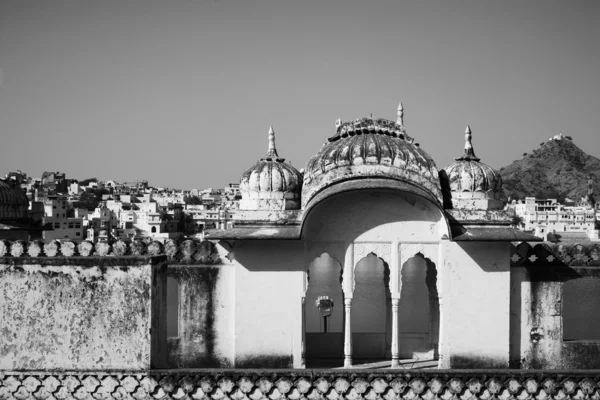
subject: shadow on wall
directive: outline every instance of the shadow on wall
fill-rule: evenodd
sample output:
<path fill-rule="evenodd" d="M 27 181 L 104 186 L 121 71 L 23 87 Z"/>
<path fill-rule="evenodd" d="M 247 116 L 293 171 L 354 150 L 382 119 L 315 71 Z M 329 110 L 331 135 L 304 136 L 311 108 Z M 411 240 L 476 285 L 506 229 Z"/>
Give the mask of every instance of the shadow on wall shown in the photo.
<path fill-rule="evenodd" d="M 236 243 L 234 248 L 235 254 L 235 261 L 249 271 L 279 271 L 283 272 L 288 271 L 296 271 L 305 272 L 307 267 L 304 260 L 304 246 L 302 242 L 298 240 L 291 241 L 279 240 L 255 240 L 253 241 L 240 241 Z"/>
<path fill-rule="evenodd" d="M 510 243 L 494 243 L 492 248 L 488 242 L 455 242 L 463 250 L 464 254 L 473 260 L 473 262 L 481 268 L 485 272 L 493 273 L 498 272 L 505 272 L 509 271 L 510 265 L 509 261 L 510 251 Z"/>

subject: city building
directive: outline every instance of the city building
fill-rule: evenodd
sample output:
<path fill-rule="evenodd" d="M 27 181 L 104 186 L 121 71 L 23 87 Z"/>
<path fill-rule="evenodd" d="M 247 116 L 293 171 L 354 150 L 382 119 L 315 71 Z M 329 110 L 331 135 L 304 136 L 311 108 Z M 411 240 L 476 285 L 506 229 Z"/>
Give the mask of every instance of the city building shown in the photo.
<path fill-rule="evenodd" d="M 81 241 L 85 238 L 83 222 L 83 218 L 75 215 L 74 210 L 69 208 L 68 200 L 66 196 L 49 196 L 43 200 L 44 214 L 42 221 L 44 228 L 43 235 L 43 239 L 48 241 L 53 240 L 62 240 L 66 239 L 74 241 Z"/>
<path fill-rule="evenodd" d="M 534 197 L 527 197 L 524 202 L 514 202 L 507 205 L 507 209 L 513 211 L 516 216 L 520 218 L 520 222 L 517 227 L 523 230 L 535 232 L 536 236 L 546 238 L 548 234 L 579 234 L 580 237 L 588 237 L 595 240 L 597 235 L 597 222 L 600 217 L 600 209 L 593 196 L 592 179 L 591 175 L 588 182 L 588 194 L 575 205 L 569 206 L 559 203 L 557 199 L 537 199 Z"/>
<path fill-rule="evenodd" d="M 66 194 L 68 190 L 67 191 L 68 183 L 64 173 L 56 172 L 52 172 L 44 171 L 41 177 L 41 190 L 46 194 L 52 195 L 57 194 Z"/>

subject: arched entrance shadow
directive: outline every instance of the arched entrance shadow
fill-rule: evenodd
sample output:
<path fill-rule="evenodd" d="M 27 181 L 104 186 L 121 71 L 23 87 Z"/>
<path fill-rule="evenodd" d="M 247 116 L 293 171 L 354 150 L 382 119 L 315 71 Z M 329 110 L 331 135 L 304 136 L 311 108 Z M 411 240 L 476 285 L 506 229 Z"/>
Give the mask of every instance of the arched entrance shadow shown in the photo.
<path fill-rule="evenodd" d="M 421 253 L 417 253 L 405 262 L 401 270 L 401 290 L 398 315 L 399 323 L 399 354 L 401 359 L 430 360 L 435 360 L 439 358 L 438 350 L 439 340 L 440 313 L 439 296 L 437 288 L 437 272 L 435 264 Z"/>
<path fill-rule="evenodd" d="M 352 316 L 351 323 L 353 348 L 352 352 L 355 363 L 360 363 L 385 360 L 389 360 L 391 356 L 391 295 L 389 286 L 390 278 L 390 272 L 388 264 L 374 253 L 370 253 L 355 263 L 354 274 L 354 287 L 352 305 Z"/>
<path fill-rule="evenodd" d="M 344 297 L 341 284 L 343 271 L 341 263 L 325 252 L 311 262 L 307 270 L 307 288 L 304 301 L 305 358 L 305 366 L 310 367 L 341 367 L 343 364 Z M 324 296 L 328 297 L 334 304 L 330 316 L 323 318 L 318 306 L 317 299 Z"/>

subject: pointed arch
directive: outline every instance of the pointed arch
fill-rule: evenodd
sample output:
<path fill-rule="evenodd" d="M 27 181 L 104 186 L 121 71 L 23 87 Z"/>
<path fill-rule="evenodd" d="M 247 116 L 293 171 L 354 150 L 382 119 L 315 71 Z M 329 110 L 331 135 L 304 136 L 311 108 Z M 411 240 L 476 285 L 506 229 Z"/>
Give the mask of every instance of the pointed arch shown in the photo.
<path fill-rule="evenodd" d="M 400 358 L 414 358 L 424 360 L 433 360 L 438 358 L 440 315 L 440 305 L 438 289 L 438 273 L 435 263 L 419 251 L 412 256 L 402 263 L 400 277 L 400 295 L 398 313 L 399 354 Z"/>

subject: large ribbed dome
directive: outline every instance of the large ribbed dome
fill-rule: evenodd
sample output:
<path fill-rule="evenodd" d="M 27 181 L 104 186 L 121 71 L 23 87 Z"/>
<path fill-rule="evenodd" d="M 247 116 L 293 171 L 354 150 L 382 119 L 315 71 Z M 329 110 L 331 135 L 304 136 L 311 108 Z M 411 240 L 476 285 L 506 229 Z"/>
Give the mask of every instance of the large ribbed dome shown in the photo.
<path fill-rule="evenodd" d="M 503 204 L 500 199 L 502 195 L 502 179 L 499 173 L 489 166 L 481 162 L 479 158 L 475 156 L 474 150 L 472 144 L 472 135 L 470 127 L 467 127 L 465 134 L 465 148 L 462 156 L 456 158 L 456 161 L 446 168 L 442 175 L 447 182 L 444 182 L 453 208 L 481 208 L 485 209 L 494 208 L 501 208 Z"/>
<path fill-rule="evenodd" d="M 338 119 L 336 134 L 328 140 L 318 153 L 309 160 L 304 173 L 302 201 L 304 206 L 321 190 L 336 183 L 359 178 L 386 178 L 404 182 L 416 187 L 441 204 L 442 197 L 437 168 L 431 157 L 424 151 L 407 135 L 402 122 L 402 107 L 399 107 L 399 120 L 395 122 L 384 119 L 362 118 L 351 122 L 341 123 Z"/>
<path fill-rule="evenodd" d="M 240 208 L 246 210 L 275 209 L 299 209 L 302 184 L 302 176 L 299 171 L 289 164 L 285 163 L 285 159 L 279 157 L 275 147 L 274 132 L 271 126 L 269 133 L 269 145 L 267 154 L 254 165 L 243 173 L 240 183 L 240 190 L 242 197 Z"/>
<path fill-rule="evenodd" d="M 0 180 L 0 220 L 17 220 L 26 219 L 28 216 L 28 206 L 29 202 L 27 197 L 23 191 L 18 186 L 14 186 L 4 180 Z"/>

